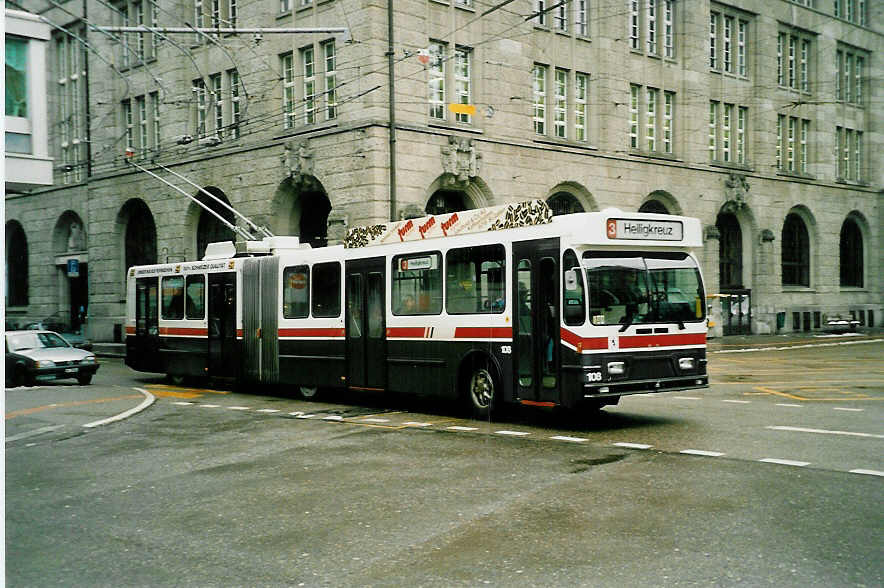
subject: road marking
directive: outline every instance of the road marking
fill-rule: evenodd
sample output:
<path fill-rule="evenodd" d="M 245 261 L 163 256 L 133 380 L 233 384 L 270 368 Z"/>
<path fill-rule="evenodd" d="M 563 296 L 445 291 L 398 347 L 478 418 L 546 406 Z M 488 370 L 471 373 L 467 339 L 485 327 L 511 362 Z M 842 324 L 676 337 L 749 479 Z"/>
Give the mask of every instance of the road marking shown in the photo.
<path fill-rule="evenodd" d="M 884 339 L 871 339 L 859 341 L 846 341 L 830 343 L 818 343 L 777 347 L 763 347 L 713 351 L 709 352 L 721 354 L 726 353 L 742 353 L 762 351 L 772 351 L 787 350 L 805 348 L 854 345 L 880 342 L 884 341 Z"/>
<path fill-rule="evenodd" d="M 612 444 L 615 446 L 624 448 L 637 449 L 645 450 L 653 447 L 653 445 L 623 442 L 619 442 Z"/>
<path fill-rule="evenodd" d="M 139 412 L 152 405 L 156 399 L 154 395 L 146 390 L 141 388 L 133 388 L 142 394 L 145 398 L 138 406 L 114 416 L 104 419 L 85 424 L 82 426 L 86 428 L 92 428 L 106 424 L 122 420 Z"/>
<path fill-rule="evenodd" d="M 53 403 L 48 405 L 13 411 L 5 414 L 5 420 L 17 417 L 36 413 L 57 408 L 63 408 L 93 404 L 112 402 L 120 400 L 137 399 L 139 395 L 125 395 L 127 396 L 101 398 L 79 401 L 75 401 L 63 403 Z M 37 389 L 38 388 L 29 388 L 28 391 Z"/>
<path fill-rule="evenodd" d="M 447 427 L 448 430 L 461 431 L 475 431 L 479 429 L 475 427 L 455 426 L 451 426 Z"/>
<path fill-rule="evenodd" d="M 222 405 L 214 404 L 201 404 L 200 407 L 209 408 L 217 408 L 221 406 Z"/>
<path fill-rule="evenodd" d="M 836 435 L 851 436 L 884 439 L 884 435 L 867 433 L 832 430 L 817 429 L 809 428 L 785 426 L 768 426 L 767 429 L 784 431 L 812 433 Z"/>
<path fill-rule="evenodd" d="M 682 396 L 675 396 L 671 398 L 682 400 L 700 400 L 702 399 L 698 397 Z"/>
<path fill-rule="evenodd" d="M 277 409 L 276 409 L 259 409 L 255 412 L 262 413 L 276 413 L 281 411 Z"/>
<path fill-rule="evenodd" d="M 838 407 L 834 407 L 833 410 L 843 411 L 850 412 L 863 412 L 864 410 L 865 409 L 859 408 L 854 408 Z"/>
<path fill-rule="evenodd" d="M 379 418 L 364 418 L 357 422 L 378 423 L 389 423 L 391 419 Z"/>
<path fill-rule="evenodd" d="M 242 406 L 229 406 L 225 408 L 227 408 L 231 410 L 243 411 L 250 410 L 250 407 Z"/>
<path fill-rule="evenodd" d="M 880 471 L 863 469 L 855 469 L 850 471 L 850 473 L 863 474 L 868 475 L 879 476 L 884 477 L 884 471 Z"/>
<path fill-rule="evenodd" d="M 330 421 L 343 421 L 343 417 L 338 415 L 331 415 L 323 418 L 323 420 Z"/>
<path fill-rule="evenodd" d="M 797 408 L 803 408 L 803 405 L 795 404 L 781 403 L 777 403 L 776 406 L 784 407 Z"/>
<path fill-rule="evenodd" d="M 680 453 L 683 454 L 702 456 L 715 457 L 719 457 L 725 455 L 725 453 L 720 452 L 701 450 L 687 449 L 685 450 L 681 450 Z"/>
<path fill-rule="evenodd" d="M 743 400 L 734 400 L 726 399 L 721 401 L 727 403 L 740 404 L 747 404 L 751 403 L 751 401 Z"/>
<path fill-rule="evenodd" d="M 810 464 L 810 462 L 798 461 L 781 459 L 771 458 L 766 458 L 758 460 L 761 462 L 774 464 L 786 465 L 798 467 L 802 467 L 806 466 Z"/>
<path fill-rule="evenodd" d="M 419 427 L 427 427 L 432 426 L 432 423 L 422 422 L 416 422 L 411 421 L 403 423 L 404 426 Z"/>
<path fill-rule="evenodd" d="M 64 425 L 55 425 L 53 426 L 47 426 L 25 432 L 5 438 L 6 443 L 23 439 L 50 432 L 64 427 Z"/>
<path fill-rule="evenodd" d="M 588 441 L 588 439 L 584 438 L 573 437 L 567 436 L 551 436 L 550 439 L 562 441 L 579 443 Z"/>
<path fill-rule="evenodd" d="M 187 406 L 195 404 L 196 403 L 191 402 L 181 401 L 171 403 L 174 405 L 183 406 Z"/>
<path fill-rule="evenodd" d="M 300 419 L 308 419 L 313 418 L 317 415 L 312 414 L 296 413 L 289 413 L 295 416 Z"/>
<path fill-rule="evenodd" d="M 526 436 L 531 434 L 527 432 L 505 430 L 501 430 L 499 431 L 495 431 L 495 434 L 510 436 Z"/>

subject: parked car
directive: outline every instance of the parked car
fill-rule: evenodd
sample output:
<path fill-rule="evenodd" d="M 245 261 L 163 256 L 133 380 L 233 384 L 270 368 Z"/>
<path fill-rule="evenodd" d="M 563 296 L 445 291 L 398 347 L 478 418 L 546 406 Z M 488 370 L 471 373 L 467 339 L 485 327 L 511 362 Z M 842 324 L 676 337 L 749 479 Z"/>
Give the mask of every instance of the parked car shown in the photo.
<path fill-rule="evenodd" d="M 81 334 L 77 333 L 69 332 L 66 325 L 62 323 L 53 324 L 48 318 L 42 321 L 28 323 L 24 328 L 27 330 L 39 330 L 52 331 L 58 334 L 74 347 L 90 351 L 93 349 L 93 343 Z"/>
<path fill-rule="evenodd" d="M 76 378 L 79 384 L 86 385 L 90 383 L 99 366 L 94 353 L 74 347 L 57 333 L 45 330 L 28 330 L 24 331 L 10 331 L 5 333 L 6 357 L 6 386 L 34 385 L 37 381 L 42 381 L 69 378 Z"/>

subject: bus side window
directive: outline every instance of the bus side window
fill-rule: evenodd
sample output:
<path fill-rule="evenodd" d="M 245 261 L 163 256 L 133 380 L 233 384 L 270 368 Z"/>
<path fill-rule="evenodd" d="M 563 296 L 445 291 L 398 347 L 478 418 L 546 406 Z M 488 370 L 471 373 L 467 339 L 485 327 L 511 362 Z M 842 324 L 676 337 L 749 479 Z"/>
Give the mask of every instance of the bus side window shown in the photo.
<path fill-rule="evenodd" d="M 312 268 L 313 277 L 312 292 L 312 316 L 320 318 L 339 317 L 341 312 L 341 266 L 339 262 L 317 263 Z"/>
<path fill-rule="evenodd" d="M 175 320 L 184 318 L 184 292 L 185 280 L 184 276 L 167 276 L 162 279 L 162 295 L 161 318 Z"/>
<path fill-rule="evenodd" d="M 203 319 L 205 315 L 205 276 L 201 275 L 191 275 L 186 277 L 186 318 L 191 319 Z"/>
<path fill-rule="evenodd" d="M 446 289 L 447 311 L 451 314 L 482 313 L 502 313 L 505 306 L 504 273 L 504 249 L 502 245 L 488 245 L 484 246 L 453 249 L 448 252 L 446 258 Z"/>
<path fill-rule="evenodd" d="M 288 319 L 295 318 L 308 318 L 310 306 L 309 295 L 310 290 L 309 269 L 308 265 L 298 265 L 300 266 L 286 267 L 283 274 L 283 316 Z"/>
<path fill-rule="evenodd" d="M 562 309 L 565 325 L 582 325 L 585 321 L 585 295 L 583 273 L 576 255 L 572 249 L 565 252 L 562 263 L 563 277 L 562 302 Z"/>
<path fill-rule="evenodd" d="M 398 316 L 440 314 L 442 309 L 442 266 L 440 253 L 419 253 L 406 256 L 397 256 L 393 258 L 391 270 L 391 297 L 392 313 Z"/>

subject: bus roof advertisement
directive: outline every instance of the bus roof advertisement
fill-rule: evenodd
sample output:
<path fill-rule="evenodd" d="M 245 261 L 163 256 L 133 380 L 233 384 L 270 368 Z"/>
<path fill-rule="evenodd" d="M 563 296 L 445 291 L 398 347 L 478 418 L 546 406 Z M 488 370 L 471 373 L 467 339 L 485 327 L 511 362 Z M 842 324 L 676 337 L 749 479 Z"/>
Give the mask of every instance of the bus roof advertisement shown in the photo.
<path fill-rule="evenodd" d="M 681 221 L 647 220 L 619 219 L 608 219 L 606 226 L 606 233 L 609 239 L 649 240 L 678 241 L 683 240 L 683 227 Z"/>

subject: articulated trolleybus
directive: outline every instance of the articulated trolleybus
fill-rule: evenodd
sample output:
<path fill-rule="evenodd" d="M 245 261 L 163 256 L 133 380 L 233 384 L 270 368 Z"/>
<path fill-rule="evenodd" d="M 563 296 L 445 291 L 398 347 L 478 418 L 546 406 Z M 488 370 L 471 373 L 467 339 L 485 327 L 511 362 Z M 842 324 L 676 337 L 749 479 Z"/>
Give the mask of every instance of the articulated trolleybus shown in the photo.
<path fill-rule="evenodd" d="M 532 201 L 349 229 L 344 245 L 313 249 L 292 237 L 269 237 L 259 241 L 211 244 L 202 261 L 132 267 L 128 272 L 127 365 L 137 370 L 166 373 L 175 378 L 202 376 L 232 378 L 243 384 L 261 383 L 291 386 L 309 399 L 322 389 L 386 391 L 464 399 L 479 417 L 504 404 L 575 408 L 616 404 L 623 395 L 707 387 L 705 294 L 700 269 L 691 250 L 702 245 L 699 219 L 678 216 L 624 212 L 614 209 L 553 217 L 544 201 Z"/>

